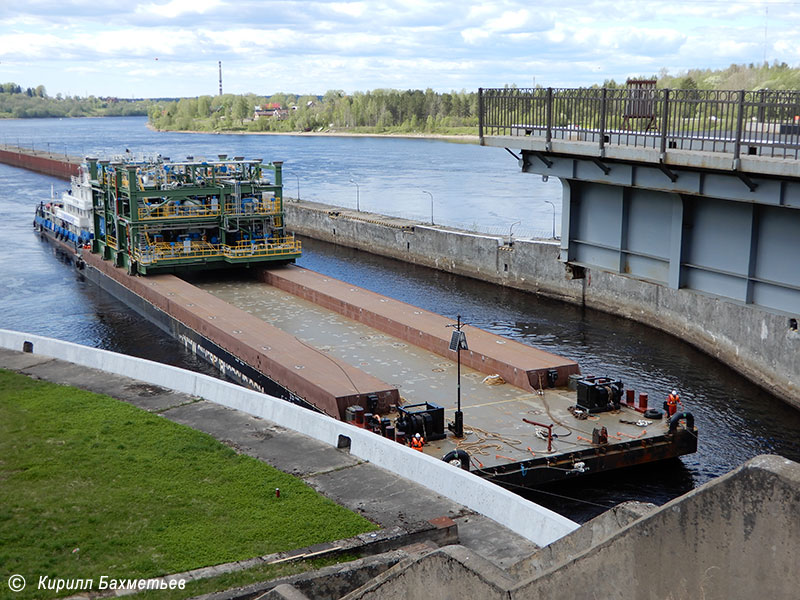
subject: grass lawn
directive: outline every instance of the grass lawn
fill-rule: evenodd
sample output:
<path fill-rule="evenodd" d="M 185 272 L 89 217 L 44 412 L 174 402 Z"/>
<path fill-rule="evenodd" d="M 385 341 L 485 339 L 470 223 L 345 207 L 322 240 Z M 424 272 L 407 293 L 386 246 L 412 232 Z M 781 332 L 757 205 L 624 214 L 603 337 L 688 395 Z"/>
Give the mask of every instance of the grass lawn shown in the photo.
<path fill-rule="evenodd" d="M 52 597 L 53 593 L 33 591 L 41 574 L 53 578 L 152 577 L 352 536 L 376 528 L 373 524 L 316 493 L 303 482 L 247 456 L 239 455 L 209 436 L 106 396 L 35 380 L 0 369 L 0 598 L 9 593 L 7 582 L 10 574 L 23 574 L 29 586 L 14 598 Z M 281 497 L 276 499 L 274 489 L 281 488 Z"/>

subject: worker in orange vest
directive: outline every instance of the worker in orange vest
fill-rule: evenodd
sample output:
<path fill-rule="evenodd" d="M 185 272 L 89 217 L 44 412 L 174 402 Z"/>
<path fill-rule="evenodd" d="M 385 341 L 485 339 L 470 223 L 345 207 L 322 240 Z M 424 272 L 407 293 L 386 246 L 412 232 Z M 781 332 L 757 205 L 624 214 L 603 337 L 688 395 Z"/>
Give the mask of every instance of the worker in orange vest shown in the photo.
<path fill-rule="evenodd" d="M 420 433 L 416 433 L 411 439 L 411 447 L 416 450 L 422 452 L 425 442 L 424 438 L 421 437 Z"/>
<path fill-rule="evenodd" d="M 677 411 L 678 404 L 682 406 L 679 394 L 678 394 L 677 390 L 673 390 L 669 395 L 665 404 L 666 404 L 667 417 L 669 418 L 673 416 Z"/>

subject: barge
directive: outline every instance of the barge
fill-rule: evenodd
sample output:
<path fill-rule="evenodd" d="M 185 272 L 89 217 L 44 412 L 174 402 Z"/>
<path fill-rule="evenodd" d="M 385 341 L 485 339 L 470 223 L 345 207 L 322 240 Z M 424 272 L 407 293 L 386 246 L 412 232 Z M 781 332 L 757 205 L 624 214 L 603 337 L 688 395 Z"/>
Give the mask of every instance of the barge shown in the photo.
<path fill-rule="evenodd" d="M 418 433 L 425 441 L 422 451 L 497 483 L 526 487 L 689 454 L 697 450 L 697 429 L 689 412 L 681 412 L 669 419 L 610 375 L 582 377 L 575 362 L 469 326 L 461 327 L 444 317 L 289 264 L 300 255 L 300 243 L 284 231 L 280 164 L 220 156 L 218 161 L 190 160 L 173 163 L 161 157 L 149 161 L 88 159 L 69 196 L 91 198 L 93 227 L 88 236 L 57 216 L 58 201 L 39 205 L 34 226 L 73 256 L 86 275 L 240 383 L 408 444 Z M 218 290 L 212 293 L 179 277 L 234 266 L 245 267 L 252 277 L 233 284 L 228 298 Z M 270 310 L 269 322 L 246 302 L 236 307 L 236 292 L 252 285 L 259 305 Z M 265 166 L 274 174 L 271 181 L 264 176 Z"/>
<path fill-rule="evenodd" d="M 425 441 L 422 451 L 498 483 L 527 487 L 695 453 L 698 439 L 691 412 L 681 411 L 669 419 L 647 393 L 627 389 L 622 381 L 603 375 L 582 375 L 574 361 L 468 325 L 461 326 L 468 348 L 451 349 L 455 320 L 297 266 L 258 270 L 259 281 L 244 278 L 225 282 L 207 280 L 194 282 L 197 287 L 324 352 L 327 361 L 333 359 L 354 365 L 398 390 L 400 405 L 390 405 L 389 415 L 368 406 L 350 406 L 341 417 L 357 426 L 405 443 L 418 432 Z M 456 433 L 460 407 L 463 436 Z"/>

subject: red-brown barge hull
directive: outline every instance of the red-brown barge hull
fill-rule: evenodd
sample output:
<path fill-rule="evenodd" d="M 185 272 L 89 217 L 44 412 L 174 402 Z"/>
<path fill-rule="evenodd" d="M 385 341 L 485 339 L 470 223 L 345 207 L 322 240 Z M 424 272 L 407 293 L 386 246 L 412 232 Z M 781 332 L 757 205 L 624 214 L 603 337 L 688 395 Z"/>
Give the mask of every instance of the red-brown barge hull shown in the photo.
<path fill-rule="evenodd" d="M 408 304 L 294 265 L 282 267 L 262 269 L 259 275 L 264 282 L 373 328 L 450 359 L 456 355 L 448 349 L 452 329 L 447 327 L 453 320 Z M 468 339 L 469 350 L 460 352 L 462 364 L 488 375 L 498 374 L 507 382 L 522 389 L 532 391 L 548 386 L 546 373 L 554 369 L 557 373 L 556 386 L 567 387 L 569 375 L 579 373 L 579 366 L 576 362 L 470 326 L 464 326 L 464 330 Z"/>
<path fill-rule="evenodd" d="M 379 410 L 387 411 L 390 405 L 399 403 L 398 390 L 361 370 L 336 360 L 303 343 L 296 338 L 186 282 L 172 275 L 132 276 L 96 255 L 85 251 L 83 258 L 87 264 L 114 280 L 155 307 L 225 350 L 240 360 L 331 416 L 342 418 L 347 407 L 356 403 L 366 407 L 368 395 L 376 395 L 379 400 Z"/>

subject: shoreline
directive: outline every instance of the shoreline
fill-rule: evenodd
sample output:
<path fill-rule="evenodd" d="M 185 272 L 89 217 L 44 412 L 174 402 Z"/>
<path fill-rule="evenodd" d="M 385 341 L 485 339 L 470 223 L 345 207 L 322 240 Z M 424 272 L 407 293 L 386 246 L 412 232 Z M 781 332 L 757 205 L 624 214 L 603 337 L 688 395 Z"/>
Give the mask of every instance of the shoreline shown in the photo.
<path fill-rule="evenodd" d="M 418 133 L 373 133 L 351 132 L 332 130 L 301 132 L 280 132 L 266 131 L 262 132 L 248 131 L 213 131 L 191 130 L 167 130 L 154 128 L 148 121 L 146 127 L 151 130 L 157 132 L 218 135 L 256 135 L 279 136 L 312 137 L 363 137 L 386 138 L 428 139 L 461 143 L 479 143 L 479 136 L 470 134 L 440 134 Z"/>

